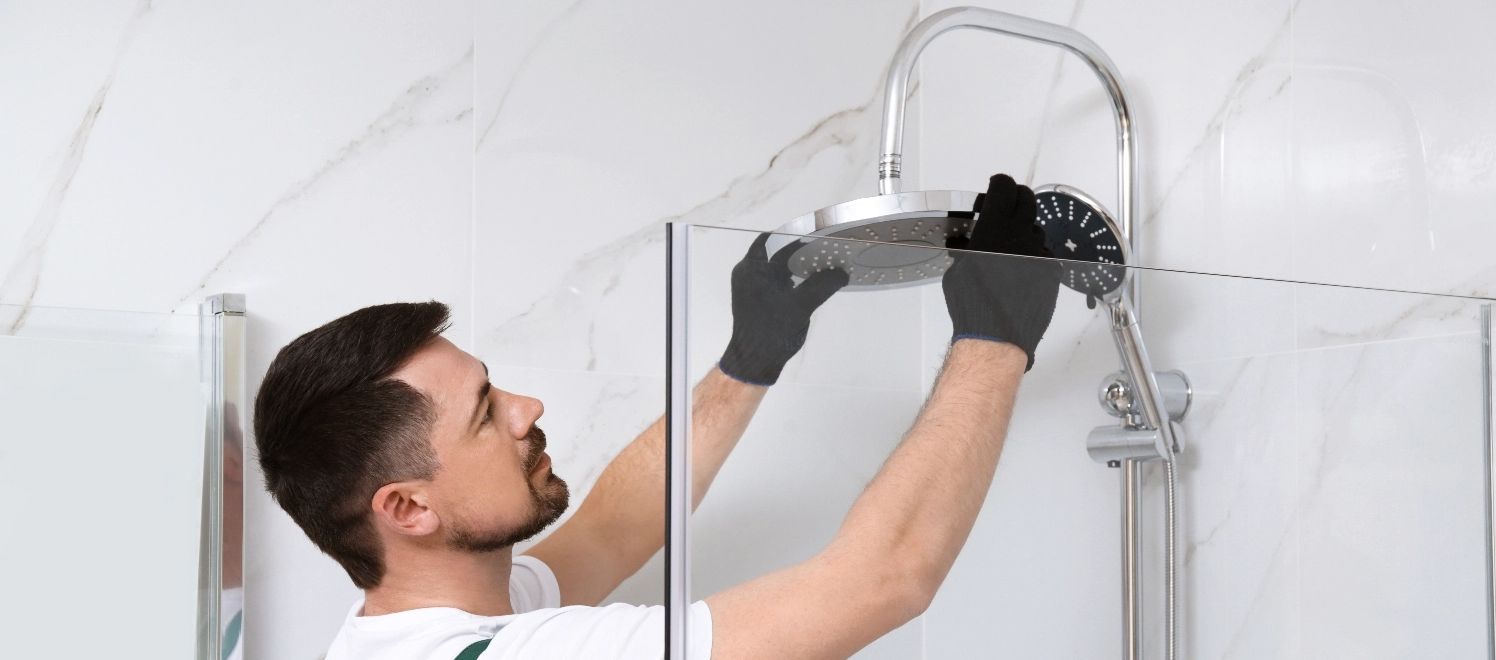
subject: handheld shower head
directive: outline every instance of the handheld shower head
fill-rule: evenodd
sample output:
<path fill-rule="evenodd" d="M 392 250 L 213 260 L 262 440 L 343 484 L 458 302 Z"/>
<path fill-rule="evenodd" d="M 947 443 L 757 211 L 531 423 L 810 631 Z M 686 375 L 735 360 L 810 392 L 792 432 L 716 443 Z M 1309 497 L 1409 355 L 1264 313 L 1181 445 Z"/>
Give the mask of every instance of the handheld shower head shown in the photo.
<path fill-rule="evenodd" d="M 1056 258 L 1067 260 L 1063 265 L 1062 282 L 1070 288 L 1087 296 L 1088 306 L 1094 307 L 1096 300 L 1110 301 L 1120 297 L 1127 275 L 1126 265 L 1130 257 L 1128 247 L 1115 221 L 1099 202 L 1076 188 L 1052 183 L 1035 189 L 1038 211 L 1036 222 L 1045 230 L 1047 246 Z"/>

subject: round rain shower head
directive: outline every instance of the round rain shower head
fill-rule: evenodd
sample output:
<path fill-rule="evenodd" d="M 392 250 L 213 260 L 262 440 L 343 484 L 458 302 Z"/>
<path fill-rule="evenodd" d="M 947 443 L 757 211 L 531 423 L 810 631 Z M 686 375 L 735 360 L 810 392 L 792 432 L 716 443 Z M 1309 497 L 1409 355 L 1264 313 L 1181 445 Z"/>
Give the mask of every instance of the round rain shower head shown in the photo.
<path fill-rule="evenodd" d="M 787 261 L 793 275 L 802 279 L 822 270 L 839 269 L 848 272 L 849 283 L 845 290 L 878 290 L 916 285 L 940 278 L 953 262 L 945 246 L 947 237 L 969 234 L 973 222 L 976 193 L 963 191 L 915 191 L 881 195 L 843 202 L 797 218 L 775 230 L 767 245 L 769 254 L 777 254 L 782 249 L 794 250 Z"/>
<path fill-rule="evenodd" d="M 1047 246 L 1056 258 L 1067 260 L 1063 265 L 1062 282 L 1070 288 L 1086 295 L 1091 304 L 1095 299 L 1108 300 L 1119 293 L 1127 275 L 1126 265 L 1130 257 L 1127 245 L 1116 223 L 1099 202 L 1081 191 L 1065 185 L 1053 184 L 1035 188 L 1038 211 L 1036 221 L 1045 230 Z"/>

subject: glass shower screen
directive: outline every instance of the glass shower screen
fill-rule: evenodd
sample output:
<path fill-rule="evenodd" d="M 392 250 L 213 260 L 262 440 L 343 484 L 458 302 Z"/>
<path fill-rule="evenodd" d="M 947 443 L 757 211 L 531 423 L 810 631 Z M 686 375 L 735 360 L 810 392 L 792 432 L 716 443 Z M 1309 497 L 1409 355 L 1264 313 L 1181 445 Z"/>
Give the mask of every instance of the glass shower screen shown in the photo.
<path fill-rule="evenodd" d="M 0 534 L 0 658 L 89 656 L 88 647 L 108 656 L 189 658 L 197 656 L 200 555 L 203 551 L 204 428 L 209 407 L 200 372 L 199 316 L 30 307 L 5 307 L 4 319 L 19 319 L 9 333 L 0 336 L 0 481 L 8 492 L 7 520 Z"/>
<path fill-rule="evenodd" d="M 1194 393 L 1183 423 L 1178 541 L 1179 647 L 1183 657 L 1378 658 L 1485 656 L 1490 632 L 1488 363 L 1482 320 L 1488 300 L 1171 271 L 1132 269 L 1142 288 L 1141 328 L 1156 370 L 1182 370 Z M 788 364 L 697 509 L 689 513 L 684 495 L 691 473 L 689 389 L 716 366 L 732 329 L 730 274 L 759 232 L 675 224 L 669 230 L 670 505 L 667 640 L 706 633 L 686 620 L 684 606 L 816 556 L 835 538 L 849 509 L 915 421 L 950 345 L 951 329 L 940 284 L 835 295 L 815 313 L 804 348 Z M 1119 471 L 1090 459 L 1086 442 L 1093 428 L 1117 424 L 1097 399 L 1104 378 L 1121 368 L 1103 309 L 1088 309 L 1082 296 L 1064 288 L 1031 372 L 1024 376 L 995 478 L 964 548 L 925 613 L 861 649 L 855 658 L 1117 657 L 1122 639 Z M 1160 656 L 1163 633 L 1163 469 L 1154 461 L 1144 464 L 1140 512 L 1143 639 L 1146 657 Z M 1016 259 L 1005 255 L 967 254 L 971 259 Z"/>

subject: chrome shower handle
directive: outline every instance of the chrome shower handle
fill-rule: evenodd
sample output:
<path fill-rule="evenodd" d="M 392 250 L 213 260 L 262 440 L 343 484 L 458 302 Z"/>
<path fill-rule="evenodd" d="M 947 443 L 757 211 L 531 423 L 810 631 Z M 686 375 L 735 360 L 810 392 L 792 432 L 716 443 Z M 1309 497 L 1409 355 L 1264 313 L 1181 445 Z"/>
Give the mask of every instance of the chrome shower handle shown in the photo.
<path fill-rule="evenodd" d="M 1145 428 L 1158 431 L 1156 449 L 1160 458 L 1170 459 L 1182 449 L 1168 412 L 1169 407 L 1154 371 L 1141 336 L 1138 322 L 1125 298 L 1115 298 L 1107 302 L 1107 308 L 1110 314 L 1112 335 L 1125 372 L 1138 391 L 1135 399 L 1142 413 Z"/>

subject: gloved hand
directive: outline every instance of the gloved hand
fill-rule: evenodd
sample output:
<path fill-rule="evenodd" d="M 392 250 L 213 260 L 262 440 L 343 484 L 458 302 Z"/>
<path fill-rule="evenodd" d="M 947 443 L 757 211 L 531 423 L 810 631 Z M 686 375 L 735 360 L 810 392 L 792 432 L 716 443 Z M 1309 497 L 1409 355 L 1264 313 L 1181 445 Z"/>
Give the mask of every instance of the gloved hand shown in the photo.
<path fill-rule="evenodd" d="M 784 366 L 805 342 L 812 313 L 832 295 L 850 282 L 848 274 L 840 270 L 829 270 L 816 273 L 795 287 L 787 263 L 793 251 L 785 248 L 769 259 L 766 252 L 767 232 L 755 240 L 745 256 L 733 269 L 731 278 L 733 325 L 732 337 L 717 366 L 726 374 L 742 382 L 758 385 L 772 385 L 777 381 Z"/>
<path fill-rule="evenodd" d="M 1062 272 L 1059 263 L 1045 260 L 952 253 L 955 262 L 943 276 L 942 286 L 953 325 L 953 340 L 973 338 L 1012 343 L 1028 355 L 1026 371 L 1033 366 L 1035 349 L 1052 320 Z M 1036 224 L 1037 206 L 1033 190 L 1018 184 L 1006 174 L 991 176 L 988 191 L 976 201 L 977 218 L 970 237 L 953 237 L 946 242 L 948 248 L 1034 257 L 1051 257 L 1042 228 Z"/>

